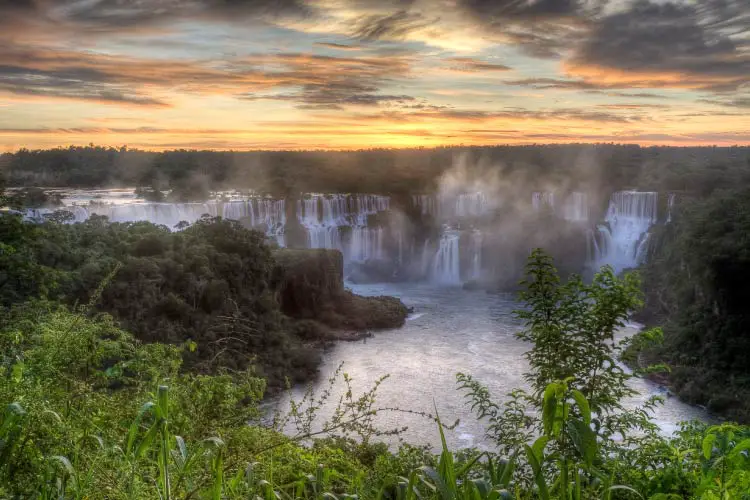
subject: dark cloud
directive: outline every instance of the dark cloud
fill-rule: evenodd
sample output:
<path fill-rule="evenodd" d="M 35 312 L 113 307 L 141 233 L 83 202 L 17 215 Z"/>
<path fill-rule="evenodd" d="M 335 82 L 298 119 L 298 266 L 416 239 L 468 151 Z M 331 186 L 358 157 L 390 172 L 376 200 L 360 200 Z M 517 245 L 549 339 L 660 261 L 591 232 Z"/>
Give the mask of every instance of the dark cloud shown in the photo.
<path fill-rule="evenodd" d="M 424 28 L 430 25 L 432 22 L 424 18 L 421 14 L 404 10 L 399 11 L 386 15 L 368 15 L 360 17 L 354 24 L 354 27 L 351 33 L 352 37 L 363 40 L 400 39 L 413 32 Z"/>
<path fill-rule="evenodd" d="M 158 99 L 136 92 L 121 84 L 112 82 L 109 75 L 89 68 L 42 69 L 0 64 L 0 91 L 18 95 L 37 96 L 95 101 L 104 103 L 162 107 L 169 105 Z"/>
<path fill-rule="evenodd" d="M 591 81 L 606 79 L 612 85 L 643 87 L 683 87 L 711 91 L 731 91 L 750 83 L 750 39 L 746 36 L 750 28 L 750 3 L 746 0 L 704 0 L 695 3 L 679 2 L 653 2 L 649 0 L 637 0 L 626 9 L 599 19 L 595 24 L 585 42 L 580 45 L 566 64 L 570 74 L 581 76 Z"/>
<path fill-rule="evenodd" d="M 546 89 L 583 90 L 593 90 L 603 88 L 608 88 L 601 85 L 580 80 L 571 80 L 551 78 L 527 78 L 529 79 L 509 80 L 504 80 L 503 83 L 509 85 L 519 86 L 545 90 Z"/>
<path fill-rule="evenodd" d="M 378 88 L 352 80 L 336 82 L 304 85 L 300 90 L 287 93 L 246 95 L 241 98 L 251 100 L 269 100 L 288 101 L 300 103 L 297 107 L 301 109 L 343 109 L 343 106 L 351 105 L 360 106 L 375 106 L 386 103 L 403 103 L 416 100 L 415 98 L 407 95 L 392 95 L 376 94 Z"/>
<path fill-rule="evenodd" d="M 489 22 L 498 22 L 502 20 L 521 20 L 534 21 L 545 20 L 558 21 L 562 19 L 575 19 L 591 13 L 601 7 L 604 2 L 592 2 L 576 0 L 459 0 L 458 5 L 467 12 L 479 18 Z"/>
<path fill-rule="evenodd" d="M 478 59 L 467 57 L 452 57 L 446 59 L 450 69 L 461 72 L 485 72 L 506 71 L 511 70 L 511 68 L 502 64 L 490 63 Z"/>
<path fill-rule="evenodd" d="M 356 45 L 343 44 L 331 42 L 316 42 L 315 45 L 321 47 L 337 50 L 354 51 L 358 51 L 362 48 Z"/>
<path fill-rule="evenodd" d="M 138 29 L 149 26 L 186 19 L 208 19 L 212 18 L 242 22 L 257 21 L 276 18 L 280 16 L 302 16 L 311 15 L 314 10 L 303 0 L 93 0 L 89 1 L 69 0 L 0 0 L 0 27 L 4 20 L 21 21 L 25 23 L 47 23 L 48 28 L 53 29 L 64 25 L 81 30 L 112 31 L 131 28 Z"/>
<path fill-rule="evenodd" d="M 699 99 L 699 102 L 715 105 L 727 107 L 738 108 L 750 108 L 750 97 L 736 97 L 738 98 L 722 99 Z"/>
<path fill-rule="evenodd" d="M 445 109 L 408 112 L 390 112 L 373 115 L 360 115 L 365 119 L 381 119 L 386 118 L 390 120 L 411 122 L 428 119 L 440 119 L 458 121 L 480 122 L 499 119 L 534 120 L 565 120 L 608 123 L 628 123 L 640 121 L 641 116 L 626 115 L 593 110 L 568 109 L 533 110 L 518 108 L 506 108 L 505 110 L 495 111 Z"/>
<path fill-rule="evenodd" d="M 530 55 L 541 58 L 558 58 L 582 36 L 581 30 L 585 29 L 596 15 L 600 13 L 607 0 L 458 0 L 458 8 L 488 33 L 517 46 Z"/>
<path fill-rule="evenodd" d="M 662 94 L 658 94 L 645 92 L 610 92 L 596 91 L 590 90 L 586 92 L 592 94 L 596 93 L 600 93 L 612 97 L 634 98 L 647 99 L 658 99 L 662 100 L 669 99 L 671 98 Z"/>
<path fill-rule="evenodd" d="M 410 59 L 401 57 L 336 57 L 299 53 L 257 54 L 222 61 L 220 66 L 211 61 L 175 61 L 107 56 L 102 54 L 23 47 L 10 45 L 0 53 L 0 90 L 7 93 L 95 100 L 104 102 L 158 106 L 167 104 L 150 95 L 156 89 L 197 93 L 215 93 L 244 96 L 253 99 L 261 98 L 293 101 L 306 106 L 325 107 L 351 105 L 373 106 L 382 103 L 411 101 L 412 97 L 405 95 L 381 94 L 380 86 L 405 75 L 410 71 Z"/>
<path fill-rule="evenodd" d="M 655 109 L 669 109 L 670 106 L 662 104 L 651 104 L 629 103 L 618 103 L 614 104 L 599 104 L 595 106 L 607 109 L 619 110 L 617 109 L 624 110 Z"/>

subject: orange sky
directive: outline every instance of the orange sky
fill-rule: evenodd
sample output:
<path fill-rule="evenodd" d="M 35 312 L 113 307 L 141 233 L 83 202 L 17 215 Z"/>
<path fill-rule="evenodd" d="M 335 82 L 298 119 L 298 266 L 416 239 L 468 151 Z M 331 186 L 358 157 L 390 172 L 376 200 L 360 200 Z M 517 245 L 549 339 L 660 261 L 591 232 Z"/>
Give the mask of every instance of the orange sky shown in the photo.
<path fill-rule="evenodd" d="M 750 3 L 740 0 L 675 1 L 519 0 L 232 0 L 22 0 L 0 3 L 0 151 L 91 143 L 159 150 L 172 148 L 247 149 L 348 148 L 568 142 L 627 142 L 647 145 L 750 144 Z"/>

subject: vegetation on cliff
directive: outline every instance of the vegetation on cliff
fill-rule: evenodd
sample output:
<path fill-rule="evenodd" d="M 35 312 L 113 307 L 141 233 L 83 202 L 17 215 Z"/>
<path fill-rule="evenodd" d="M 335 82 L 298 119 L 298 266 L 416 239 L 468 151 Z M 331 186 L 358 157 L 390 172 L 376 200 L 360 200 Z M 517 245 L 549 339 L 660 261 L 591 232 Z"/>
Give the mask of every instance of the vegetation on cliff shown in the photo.
<path fill-rule="evenodd" d="M 664 324 L 665 342 L 661 348 L 644 352 L 644 359 L 665 359 L 674 367 L 669 379 L 676 392 L 687 401 L 705 405 L 711 410 L 745 422 L 750 422 L 750 313 L 748 306 L 750 296 L 750 188 L 716 192 L 705 198 L 682 196 L 669 224 L 656 228 L 653 238 L 652 252 L 644 271 L 647 307 L 643 317 L 646 322 Z"/>
<path fill-rule="evenodd" d="M 596 193 L 637 186 L 643 189 L 701 192 L 731 180 L 732 184 L 750 182 L 746 170 L 750 160 L 750 148 L 682 147 L 642 147 L 635 145 L 597 144 L 417 148 L 392 150 L 380 149 L 353 151 L 282 151 L 226 152 L 177 150 L 158 153 L 121 148 L 92 147 L 74 147 L 45 150 L 26 150 L 0 155 L 0 176 L 4 170 L 11 186 L 75 187 L 140 186 L 146 191 L 171 190 L 173 201 L 204 200 L 209 190 L 248 188 L 278 196 L 288 196 L 306 192 L 359 192 L 388 193 L 394 196 L 407 197 L 416 192 L 429 192 L 435 189 L 442 173 L 454 166 L 457 156 L 462 156 L 466 163 L 533 191 L 556 185 Z"/>
<path fill-rule="evenodd" d="M 263 234 L 227 220 L 205 218 L 177 233 L 150 223 L 111 223 L 98 216 L 79 224 L 29 224 L 14 216 L 0 217 L 0 305 L 6 307 L 42 296 L 72 307 L 94 301 L 95 310 L 112 315 L 119 325 L 142 341 L 194 346 L 184 354 L 186 367 L 203 372 L 254 367 L 258 376 L 265 377 L 271 389 L 284 388 L 287 378 L 294 383 L 308 380 L 316 373 L 320 355 L 316 344 L 329 339 L 336 330 L 398 327 L 402 325 L 408 311 L 398 300 L 356 297 L 343 289 L 343 264 L 338 251 L 276 250 L 269 247 Z M 309 279 L 325 267 L 332 272 L 318 276 L 314 287 Z M 297 261 L 292 269 L 284 256 L 293 251 Z M 290 301 L 291 290 L 311 303 Z"/>

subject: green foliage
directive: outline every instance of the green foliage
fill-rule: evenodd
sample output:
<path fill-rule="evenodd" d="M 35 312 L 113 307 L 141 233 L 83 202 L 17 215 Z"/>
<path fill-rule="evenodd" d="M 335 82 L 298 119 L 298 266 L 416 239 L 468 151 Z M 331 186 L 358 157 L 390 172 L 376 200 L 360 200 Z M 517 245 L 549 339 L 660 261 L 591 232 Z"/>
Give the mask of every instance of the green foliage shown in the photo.
<path fill-rule="evenodd" d="M 642 349 L 644 359 L 665 361 L 674 367 L 669 380 L 678 394 L 688 401 L 705 405 L 711 410 L 744 422 L 750 421 L 750 340 L 746 333 L 750 315 L 747 305 L 750 296 L 747 285 L 750 274 L 750 191 L 745 188 L 730 191 L 718 192 L 708 199 L 682 199 L 675 209 L 671 223 L 656 230 L 654 236 L 654 249 L 644 270 L 647 308 L 644 321 L 662 323 L 664 328 L 664 347 L 660 349 Z"/>
<path fill-rule="evenodd" d="M 57 300 L 72 306 L 94 300 L 94 309 L 111 314 L 119 325 L 143 341 L 193 346 L 183 354 L 188 369 L 208 373 L 228 369 L 241 371 L 252 366 L 274 391 L 283 388 L 287 377 L 296 383 L 308 380 L 316 373 L 320 355 L 314 344 L 331 338 L 331 328 L 360 329 L 390 327 L 402 324 L 408 311 L 396 298 L 360 298 L 343 290 L 342 261 L 338 252 L 296 251 L 296 270 L 287 270 L 277 258 L 285 253 L 271 250 L 262 233 L 246 229 L 236 222 L 207 217 L 178 232 L 146 222 L 118 224 L 96 216 L 81 224 L 28 224 L 16 216 L 0 217 L 0 306 L 8 307 L 39 296 Z M 309 270 L 320 271 L 319 260 L 335 252 L 338 256 L 338 272 L 322 275 L 320 284 L 302 289 L 300 282 L 308 279 Z M 297 290 L 294 301 L 287 290 Z M 308 321 L 297 325 L 298 317 Z M 101 293 L 95 291 L 106 281 Z"/>
<path fill-rule="evenodd" d="M 653 432 L 645 409 L 631 414 L 620 407 L 628 378 L 621 370 L 610 370 L 626 343 L 617 342 L 615 331 L 640 299 L 633 277 L 617 278 L 606 269 L 588 286 L 575 277 L 561 285 L 548 259 L 538 251 L 531 257 L 526 293 L 527 308 L 519 313 L 527 325 L 521 336 L 529 341 L 529 393 L 518 389 L 504 405 L 493 402 L 486 388 L 466 374 L 458 377 L 479 417 L 488 420 L 488 433 L 498 444 L 497 452 L 451 451 L 446 444 L 445 426 L 438 415 L 423 414 L 425 425 L 435 425 L 442 447 L 436 456 L 429 449 L 403 446 L 392 454 L 378 438 L 399 434 L 403 428 L 378 430 L 374 418 L 382 412 L 413 412 L 378 405 L 377 391 L 386 376 L 361 395 L 354 395 L 350 378 L 339 368 L 321 394 L 306 393 L 268 427 L 259 422 L 266 416 L 258 406 L 266 384 L 247 369 L 200 375 L 181 371 L 183 356 L 197 348 L 193 340 L 170 346 L 159 342 L 143 343 L 119 328 L 111 316 L 96 311 L 96 305 L 107 300 L 107 284 L 92 290 L 85 305 L 72 310 L 57 303 L 38 300 L 7 309 L 0 337 L 0 498 L 73 499 L 210 499 L 327 500 L 350 499 L 521 500 L 750 499 L 750 429 L 733 424 L 686 424 L 674 438 L 664 438 Z M 557 365 L 541 356 L 587 356 L 588 372 L 563 358 Z M 317 414 L 328 401 L 338 401 L 328 422 L 317 422 Z M 635 340 L 639 347 L 660 339 L 658 330 Z M 336 396 L 332 389 L 338 376 L 344 378 L 344 394 Z M 217 239 L 228 249 L 236 239 Z M 117 280 L 110 268 L 109 280 Z"/>

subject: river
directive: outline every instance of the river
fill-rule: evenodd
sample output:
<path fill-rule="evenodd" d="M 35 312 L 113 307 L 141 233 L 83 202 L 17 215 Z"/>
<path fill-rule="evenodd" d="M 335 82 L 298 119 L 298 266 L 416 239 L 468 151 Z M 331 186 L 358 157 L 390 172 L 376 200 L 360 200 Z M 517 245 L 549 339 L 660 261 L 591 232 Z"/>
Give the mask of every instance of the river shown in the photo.
<path fill-rule="evenodd" d="M 320 393 L 327 385 L 327 380 L 341 363 L 352 379 L 356 395 L 370 388 L 380 376 L 390 375 L 378 390 L 378 406 L 404 408 L 432 413 L 435 404 L 444 423 L 460 419 L 460 424 L 446 435 L 449 445 L 455 448 L 476 446 L 480 448 L 487 446 L 483 424 L 474 418 L 456 384 L 456 372 L 464 372 L 487 385 L 496 400 L 501 402 L 512 389 L 526 386 L 521 374 L 528 368 L 523 355 L 530 346 L 514 336 L 521 326 L 511 313 L 519 305 L 511 294 L 499 295 L 456 288 L 413 283 L 405 284 L 348 285 L 354 292 L 363 295 L 390 295 L 398 297 L 415 310 L 402 328 L 378 332 L 372 337 L 362 341 L 338 343 L 326 352 L 319 379 L 313 386 Z M 655 384 L 643 379 L 637 379 L 632 382 L 639 394 L 626 402 L 627 407 L 636 407 L 654 394 L 665 395 L 665 403 L 657 409 L 653 418 L 666 434 L 673 432 L 680 421 L 709 418 L 703 410 L 684 404 Z M 419 416 L 386 412 L 378 415 L 376 422 L 381 429 L 409 426 L 400 438 L 409 443 L 436 445 L 439 441 L 436 425 Z M 326 404 L 319 414 L 323 418 L 330 416 L 335 404 Z M 305 391 L 299 387 L 293 393 L 297 398 Z M 335 389 L 342 392 L 343 384 L 340 380 Z M 631 325 L 629 331 L 634 332 L 637 325 Z"/>

